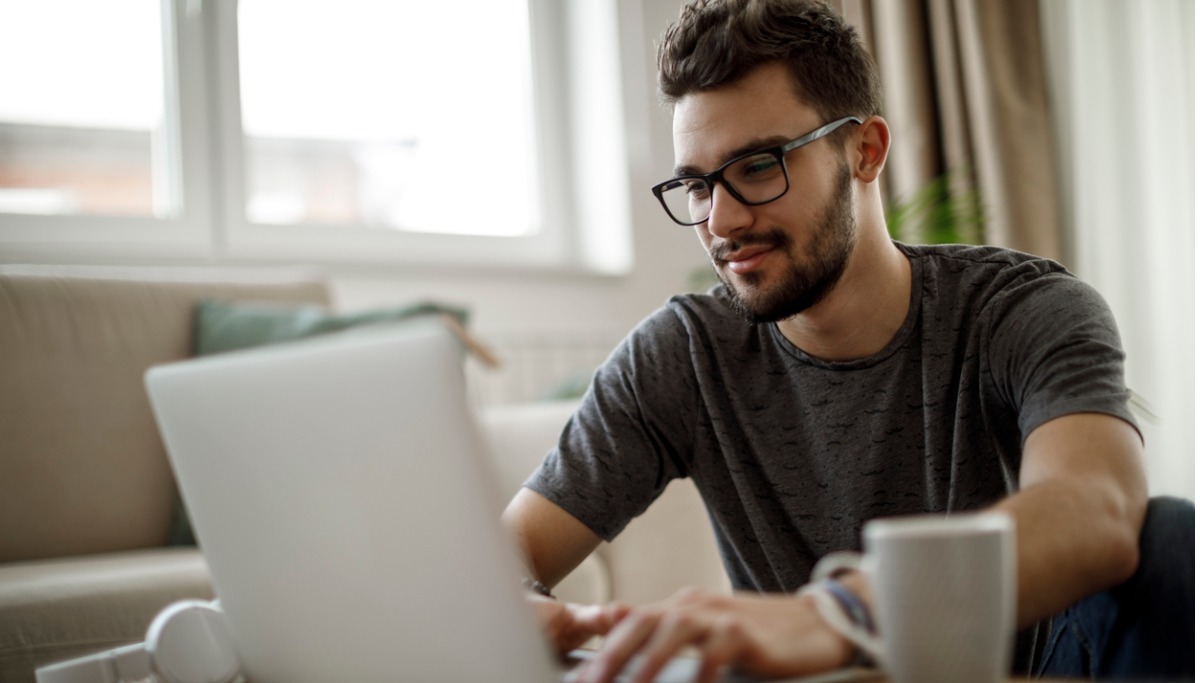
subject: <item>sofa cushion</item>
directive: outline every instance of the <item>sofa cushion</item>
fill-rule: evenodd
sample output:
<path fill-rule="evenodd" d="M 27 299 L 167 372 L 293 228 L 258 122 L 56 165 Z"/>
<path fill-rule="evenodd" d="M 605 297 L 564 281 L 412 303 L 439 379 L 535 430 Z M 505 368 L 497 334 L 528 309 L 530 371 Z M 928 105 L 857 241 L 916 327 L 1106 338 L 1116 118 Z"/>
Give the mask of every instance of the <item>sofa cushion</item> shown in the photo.
<path fill-rule="evenodd" d="M 196 549 L 166 548 L 66 559 L 0 564 L 0 680 L 9 683 L 33 683 L 36 667 L 143 640 L 151 620 L 164 606 L 181 599 L 213 599 L 206 563 Z"/>
<path fill-rule="evenodd" d="M 463 309 L 432 303 L 422 303 L 347 314 L 335 314 L 319 306 L 284 306 L 268 302 L 233 302 L 217 300 L 200 301 L 196 309 L 194 350 L 197 356 L 299 339 L 319 334 L 350 329 L 357 327 L 391 323 L 429 315 L 452 315 L 462 326 L 467 324 L 467 312 Z"/>
<path fill-rule="evenodd" d="M 166 542 L 176 490 L 143 386 L 143 373 L 152 365 L 188 357 L 192 351 L 192 319 L 196 301 L 210 298 L 251 299 L 328 304 L 328 287 L 322 279 L 308 272 L 263 270 L 0 266 L 0 444 L 0 562 L 6 562 L 158 546 Z"/>

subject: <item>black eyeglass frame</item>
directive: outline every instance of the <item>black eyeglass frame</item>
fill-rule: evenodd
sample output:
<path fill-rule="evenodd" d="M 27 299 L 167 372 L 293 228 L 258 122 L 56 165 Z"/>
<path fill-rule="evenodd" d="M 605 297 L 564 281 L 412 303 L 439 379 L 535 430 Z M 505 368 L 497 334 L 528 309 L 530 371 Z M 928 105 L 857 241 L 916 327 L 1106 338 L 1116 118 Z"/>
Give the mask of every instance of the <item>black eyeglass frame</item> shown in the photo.
<path fill-rule="evenodd" d="M 784 157 L 789 152 L 826 136 L 847 123 L 862 124 L 862 120 L 855 116 L 847 116 L 824 125 L 800 137 L 786 143 L 749 152 L 728 161 L 712 172 L 704 174 L 693 174 L 678 176 L 653 186 L 651 190 L 658 200 L 669 217 L 679 225 L 689 227 L 705 223 L 711 216 L 711 194 L 718 182 L 736 199 L 741 203 L 748 206 L 759 206 L 775 201 L 786 194 L 790 189 L 790 179 Z M 750 157 L 762 154 L 770 154 L 776 157 L 783 170 L 784 180 L 784 189 L 777 195 L 769 199 L 760 201 L 747 201 L 724 176 L 726 169 Z M 684 182 L 698 180 L 704 182 L 710 195 L 709 214 L 699 221 L 683 222 L 672 213 L 663 196 L 664 192 L 680 185 Z"/>

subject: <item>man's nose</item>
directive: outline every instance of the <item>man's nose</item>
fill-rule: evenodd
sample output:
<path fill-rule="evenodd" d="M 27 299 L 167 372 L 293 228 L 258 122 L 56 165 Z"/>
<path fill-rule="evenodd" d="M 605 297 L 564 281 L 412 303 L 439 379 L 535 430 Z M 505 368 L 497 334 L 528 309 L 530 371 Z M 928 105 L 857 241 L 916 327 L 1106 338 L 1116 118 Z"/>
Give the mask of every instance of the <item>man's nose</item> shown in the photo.
<path fill-rule="evenodd" d="M 710 214 L 706 224 L 708 232 L 715 237 L 726 238 L 749 225 L 752 220 L 751 208 L 739 201 L 722 183 L 717 182 L 712 189 Z"/>

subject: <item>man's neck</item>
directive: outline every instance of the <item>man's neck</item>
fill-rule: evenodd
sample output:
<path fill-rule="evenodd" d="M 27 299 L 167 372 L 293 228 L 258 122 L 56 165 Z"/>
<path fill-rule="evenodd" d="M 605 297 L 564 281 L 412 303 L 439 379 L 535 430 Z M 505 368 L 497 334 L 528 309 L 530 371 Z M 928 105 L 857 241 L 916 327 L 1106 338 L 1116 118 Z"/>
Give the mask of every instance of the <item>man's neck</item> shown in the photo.
<path fill-rule="evenodd" d="M 887 346 L 903 324 L 908 312 L 912 285 L 911 265 L 907 257 L 888 239 L 873 239 L 859 244 L 852 255 L 842 278 L 821 302 L 801 314 L 777 323 L 779 330 L 791 343 L 811 356 L 830 361 L 846 361 L 869 357 Z"/>

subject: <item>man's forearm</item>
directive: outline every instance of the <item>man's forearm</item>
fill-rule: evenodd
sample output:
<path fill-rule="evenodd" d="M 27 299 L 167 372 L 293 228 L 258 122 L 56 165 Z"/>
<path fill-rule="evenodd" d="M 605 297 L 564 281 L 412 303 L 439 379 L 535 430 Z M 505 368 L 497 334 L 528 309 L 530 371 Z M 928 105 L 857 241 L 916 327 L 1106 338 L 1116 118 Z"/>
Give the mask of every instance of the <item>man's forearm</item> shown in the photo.
<path fill-rule="evenodd" d="M 1141 467 L 1141 442 L 1135 430 L 1125 422 L 1103 415 L 1082 414 L 1068 416 L 1043 425 L 1029 437 L 1021 475 L 1021 489 L 990 508 L 1012 516 L 1016 530 L 1017 562 L 1017 626 L 1023 628 L 1054 615 L 1083 598 L 1127 580 L 1138 567 L 1138 542 L 1147 500 L 1145 477 Z M 850 572 L 838 578 L 873 609 L 874 597 L 862 572 Z"/>
<path fill-rule="evenodd" d="M 1036 484 L 997 504 L 994 509 L 1011 515 L 1015 523 L 1017 543 L 1018 627 L 1023 628 L 1060 612 L 1084 597 L 1118 584 L 1130 577 L 1138 566 L 1138 534 L 1145 507 L 1145 498 L 1131 497 L 1121 492 L 1103 491 L 1103 487 L 1070 482 L 1053 481 Z"/>
<path fill-rule="evenodd" d="M 1026 441 L 1019 491 L 993 507 L 1012 516 L 1016 527 L 1018 572 L 1017 625 L 1024 627 L 1058 613 L 1080 599 L 1128 579 L 1138 566 L 1138 540 L 1145 511 L 1147 496 L 1139 435 L 1128 423 L 1111 416 L 1096 414 L 1075 414 L 1053 420 L 1035 430 Z"/>

